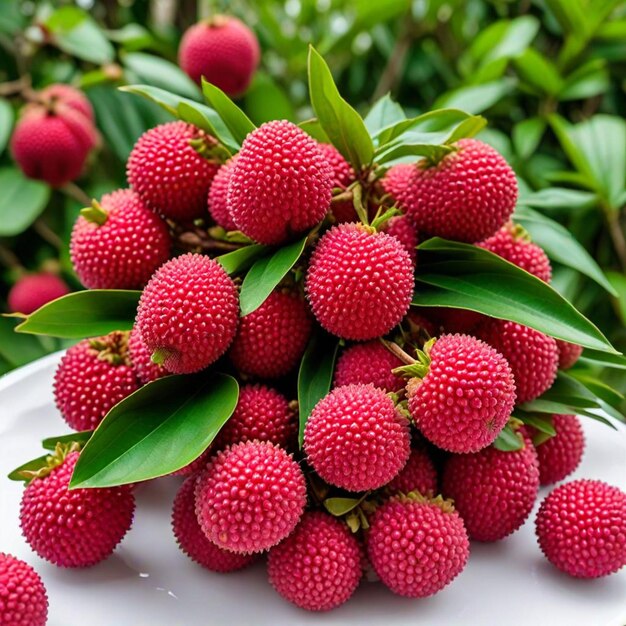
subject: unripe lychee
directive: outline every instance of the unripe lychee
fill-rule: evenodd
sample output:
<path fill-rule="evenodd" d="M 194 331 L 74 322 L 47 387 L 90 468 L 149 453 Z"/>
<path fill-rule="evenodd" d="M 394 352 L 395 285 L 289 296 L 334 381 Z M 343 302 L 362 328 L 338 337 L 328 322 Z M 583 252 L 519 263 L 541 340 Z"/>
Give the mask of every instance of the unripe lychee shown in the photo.
<path fill-rule="evenodd" d="M 208 191 L 219 167 L 219 163 L 211 157 L 206 158 L 199 153 L 196 147 L 209 151 L 218 144 L 215 139 L 194 126 L 181 121 L 175 121 L 157 126 L 147 131 L 138 139 L 130 154 L 127 164 L 127 177 L 130 184 L 149 208 L 167 218 L 180 221 L 190 221 L 205 216 Z"/>
<path fill-rule="evenodd" d="M 48 600 L 45 587 L 40 577 L 32 567 L 23 561 L 11 555 L 0 552 L 0 625 L 5 626 L 46 626 L 48 610 Z"/>
<path fill-rule="evenodd" d="M 60 101 L 79 112 L 88 120 L 93 123 L 95 121 L 93 109 L 89 100 L 84 92 L 68 84 L 57 83 L 49 85 L 40 91 L 38 95 L 41 100 L 45 102 L 49 102 Z"/>
<path fill-rule="evenodd" d="M 169 372 L 181 374 L 191 373 L 205 368 L 217 360 L 227 349 L 235 336 L 239 312 L 237 288 L 218 262 L 206 256 L 195 254 L 186 254 L 167 262 L 155 273 L 146 286 L 139 301 L 136 324 L 147 347 L 153 351 L 153 361 L 162 363 Z"/>
<path fill-rule="evenodd" d="M 364 491 L 381 488 L 398 474 L 407 461 L 410 453 L 410 437 L 408 421 L 399 413 L 390 397 L 382 390 L 371 385 L 349 385 L 336 388 L 318 402 L 308 419 L 304 434 L 304 448 L 309 462 L 322 479 L 331 484 L 352 491 Z"/>
<path fill-rule="evenodd" d="M 200 525 L 206 536 L 220 548 L 241 553 L 256 553 L 269 549 L 291 533 L 301 518 L 306 502 L 306 486 L 304 476 L 298 464 L 285 450 L 269 442 L 250 441 L 235 445 L 217 453 L 200 477 L 196 489 L 196 511 Z"/>
<path fill-rule="evenodd" d="M 70 452 L 64 460 L 42 477 L 34 478 L 24 491 L 21 502 L 20 521 L 23 534 L 30 546 L 39 556 L 60 567 L 87 567 L 102 561 L 110 555 L 129 529 L 132 523 L 135 504 L 132 492 L 127 486 L 95 489 L 67 489 L 79 454 Z"/>
<path fill-rule="evenodd" d="M 171 242 L 167 226 L 162 220 L 145 206 L 138 194 L 129 189 L 121 189 L 103 196 L 100 202 L 84 210 L 75 223 L 72 233 L 70 251 L 73 266 L 82 284 L 90 289 L 138 289 L 143 287 L 157 268 L 169 258 Z"/>
<path fill-rule="evenodd" d="M 536 244 L 532 243 L 528 234 L 523 228 L 509 221 L 493 235 L 476 245 L 497 255 L 530 273 L 547 283 L 551 281 L 552 271 L 551 264 L 544 250 Z"/>
<path fill-rule="evenodd" d="M 238 330 L 229 353 L 230 359 L 238 370 L 247 375 L 263 378 L 278 378 L 287 374 L 299 363 L 310 337 L 312 326 L 312 320 L 305 301 L 299 294 L 274 290 L 260 307 L 240 320 Z"/>
<path fill-rule="evenodd" d="M 402 596 L 417 598 L 433 595 L 450 583 L 465 567 L 469 554 L 469 541 L 461 517 L 446 501 L 396 496 L 377 508 L 371 521 L 367 539 L 368 556 L 380 580 L 393 592 Z"/>
<path fill-rule="evenodd" d="M 391 331 L 402 319 L 409 308 L 414 286 L 413 266 L 409 255 L 396 238 L 384 233 L 377 233 L 362 224 L 349 223 L 333 227 L 319 241 L 312 255 L 306 279 L 306 292 L 314 314 L 321 325 L 329 332 L 345 339 L 360 340 L 374 339 Z"/>
<path fill-rule="evenodd" d="M 552 491 L 541 504 L 536 519 L 536 532 L 541 550 L 551 563 L 571 576 L 582 578 L 596 578 L 614 573 L 626 565 L 626 494 L 616 487 L 597 480 L 582 479 L 563 484 Z"/>
<path fill-rule="evenodd" d="M 231 16 L 217 15 L 208 20 L 204 20 L 190 27 L 182 37 L 178 54 L 179 63 L 184 72 L 194 81 L 200 85 L 202 76 L 210 83 L 214 84 L 230 96 L 235 97 L 245 92 L 256 70 L 260 60 L 260 48 L 254 32 L 238 19 Z"/>
<path fill-rule="evenodd" d="M 557 339 L 556 342 L 559 355 L 559 369 L 565 370 L 571 368 L 579 359 L 583 351 L 583 347 L 579 345 Z"/>
<path fill-rule="evenodd" d="M 515 403 L 515 386 L 511 369 L 502 355 L 481 340 L 465 335 L 443 335 L 434 342 L 424 360 L 425 364 L 419 364 L 420 376 L 409 380 L 407 386 L 409 410 L 418 428 L 427 439 L 444 450 L 460 453 L 476 452 L 492 443 L 508 421 Z"/>
<path fill-rule="evenodd" d="M 186 479 L 175 497 L 172 515 L 172 523 L 173 531 L 180 549 L 190 558 L 202 566 L 212 571 L 223 573 L 239 570 L 253 563 L 257 555 L 244 555 L 221 549 L 209 540 L 200 527 L 195 510 L 195 491 L 197 480 L 197 476 L 191 476 Z"/>
<path fill-rule="evenodd" d="M 452 455 L 443 467 L 442 488 L 445 497 L 453 499 L 455 507 L 463 519 L 469 536 L 473 540 L 489 542 L 500 540 L 517 530 L 526 520 L 530 514 L 536 499 L 539 486 L 539 471 L 536 451 L 529 438 L 524 437 L 524 448 L 514 451 L 502 451 L 490 446 L 474 454 Z"/>
<path fill-rule="evenodd" d="M 208 209 L 210 215 L 217 225 L 228 231 L 236 230 L 237 228 L 230 215 L 227 204 L 227 198 L 228 186 L 233 169 L 237 158 L 237 154 L 220 167 L 212 182 L 208 195 L 207 203 Z"/>
<path fill-rule="evenodd" d="M 313 227 L 323 219 L 330 207 L 332 192 L 332 171 L 317 142 L 294 124 L 285 120 L 269 122 L 248 134 L 243 144 L 230 178 L 227 199 L 228 210 L 237 227 L 245 234 L 261 244 L 273 245 L 281 243 Z"/>
<path fill-rule="evenodd" d="M 27 315 L 33 312 L 49 302 L 69 293 L 69 288 L 65 282 L 57 275 L 47 272 L 40 272 L 40 273 L 25 275 L 18 279 L 9 292 L 7 300 L 9 310 L 12 312 L 19 312 Z"/>
<path fill-rule="evenodd" d="M 133 369 L 140 383 L 144 385 L 169 374 L 169 373 L 163 366 L 152 361 L 152 352 L 145 343 L 137 327 L 134 327 L 130 334 L 128 345 L 130 361 Z"/>
<path fill-rule="evenodd" d="M 332 144 L 320 143 L 319 147 L 332 169 L 332 184 L 333 190 L 339 189 L 343 191 L 356 179 L 356 175 L 352 167 Z M 359 221 L 351 199 L 333 201 L 332 206 L 332 213 L 338 223 Z"/>
<path fill-rule="evenodd" d="M 509 364 L 515 380 L 518 404 L 532 401 L 541 395 L 551 387 L 557 375 L 558 363 L 558 349 L 554 339 L 538 331 L 510 321 L 490 319 L 478 328 L 477 334 L 480 338 L 493 347 L 505 357 Z"/>
<path fill-rule="evenodd" d="M 409 255 L 414 266 L 417 261 L 417 246 L 419 242 L 417 230 L 407 215 L 404 215 L 392 217 L 384 226 L 381 231 L 397 238 Z"/>
<path fill-rule="evenodd" d="M 386 488 L 392 493 L 400 492 L 406 494 L 416 491 L 423 495 L 428 495 L 433 496 L 437 493 L 438 479 L 435 467 L 424 445 L 412 449 L 407 463 L 397 476 L 391 480 Z"/>
<path fill-rule="evenodd" d="M 338 607 L 350 598 L 358 586 L 362 575 L 361 562 L 361 551 L 357 540 L 351 533 L 345 524 L 327 514 L 319 512 L 306 512 L 295 531 L 286 539 L 270 551 L 268 557 L 268 572 L 270 583 L 282 597 L 303 609 L 314 611 L 325 611 Z"/>
<path fill-rule="evenodd" d="M 391 352 L 378 339 L 363 343 L 355 344 L 345 349 L 338 358 L 335 370 L 333 386 L 338 387 L 353 384 L 371 384 L 382 389 L 387 392 L 397 392 L 405 386 L 405 379 L 392 373 L 392 369 L 402 366 L 398 358 Z"/>
<path fill-rule="evenodd" d="M 114 332 L 102 337 L 83 340 L 67 350 L 56 370 L 54 380 L 54 394 L 56 405 L 63 417 L 70 427 L 78 431 L 95 429 L 111 408 L 140 387 L 130 362 L 128 351 L 128 333 Z"/>

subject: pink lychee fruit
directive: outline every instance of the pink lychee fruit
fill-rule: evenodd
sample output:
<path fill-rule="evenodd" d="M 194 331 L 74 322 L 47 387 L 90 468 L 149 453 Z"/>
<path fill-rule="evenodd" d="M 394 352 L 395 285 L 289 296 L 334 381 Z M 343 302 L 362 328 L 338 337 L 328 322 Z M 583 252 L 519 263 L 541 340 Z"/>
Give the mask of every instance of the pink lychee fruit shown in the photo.
<path fill-rule="evenodd" d="M 406 464 L 399 474 L 388 483 L 387 488 L 391 493 L 402 493 L 407 494 L 411 492 L 416 491 L 422 495 L 434 496 L 437 492 L 438 480 L 436 469 L 424 445 L 413 448 Z"/>
<path fill-rule="evenodd" d="M 28 315 L 41 307 L 51 301 L 61 297 L 69 293 L 69 287 L 58 275 L 47 272 L 40 272 L 38 273 L 25 275 L 18 279 L 9 292 L 7 300 L 9 310 L 12 312 L 18 312 Z"/>
<path fill-rule="evenodd" d="M 338 190 L 345 191 L 350 184 L 356 180 L 356 175 L 352 167 L 341 154 L 332 144 L 320 143 L 319 147 L 332 169 L 332 184 L 333 190 Z M 359 221 L 351 199 L 345 199 L 332 202 L 332 213 L 338 223 Z"/>
<path fill-rule="evenodd" d="M 146 384 L 169 374 L 169 373 L 163 366 L 152 361 L 152 352 L 145 343 L 137 327 L 134 327 L 130 334 L 128 345 L 129 349 L 129 355 L 131 364 L 137 378 L 142 385 Z"/>
<path fill-rule="evenodd" d="M 217 225 L 228 231 L 236 230 L 237 228 L 229 213 L 227 202 L 227 194 L 229 181 L 237 159 L 237 154 L 220 167 L 212 182 L 208 195 L 207 202 L 208 210 L 210 215 Z"/>
<path fill-rule="evenodd" d="M 559 369 L 566 370 L 572 367 L 579 359 L 583 351 L 583 347 L 579 345 L 557 339 L 556 341 L 559 355 Z"/>
<path fill-rule="evenodd" d="M 48 607 L 48 600 L 45 587 L 40 577 L 34 569 L 25 562 L 9 554 L 0 552 L 0 623 L 4 626 L 45 626 L 47 621 Z"/>
<path fill-rule="evenodd" d="M 79 112 L 88 120 L 94 124 L 95 120 L 93 109 L 89 100 L 83 91 L 67 84 L 58 83 L 52 84 L 46 87 L 39 92 L 40 99 L 46 102 L 60 101 Z"/>
<path fill-rule="evenodd" d="M 386 173 L 381 182 L 383 190 L 390 195 L 392 200 L 396 203 L 398 207 L 404 211 L 407 209 L 407 203 L 413 195 L 412 182 L 415 175 L 415 165 L 411 164 L 398 164 L 391 167 Z"/>
<path fill-rule="evenodd" d="M 417 264 L 417 246 L 419 242 L 417 230 L 407 215 L 403 215 L 393 217 L 383 226 L 382 231 L 394 237 L 398 240 L 409 255 L 414 266 Z"/>

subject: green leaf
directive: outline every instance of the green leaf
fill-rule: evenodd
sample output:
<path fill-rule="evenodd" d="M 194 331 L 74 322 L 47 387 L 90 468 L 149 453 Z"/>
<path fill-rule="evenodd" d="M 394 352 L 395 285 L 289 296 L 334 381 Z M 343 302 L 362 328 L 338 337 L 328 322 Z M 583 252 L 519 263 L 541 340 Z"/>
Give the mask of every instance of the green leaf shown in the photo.
<path fill-rule="evenodd" d="M 226 272 L 230 275 L 238 273 L 247 269 L 261 256 L 267 253 L 268 247 L 257 244 L 251 244 L 215 258 L 222 266 Z"/>
<path fill-rule="evenodd" d="M 323 501 L 323 505 L 330 514 L 336 517 L 340 517 L 348 513 L 357 507 L 365 498 L 367 494 L 365 494 L 359 498 L 337 497 L 333 497 L 327 498 Z"/>
<path fill-rule="evenodd" d="M 444 94 L 437 99 L 433 107 L 437 109 L 444 108 L 449 108 L 460 109 L 472 114 L 479 114 L 493 106 L 512 91 L 514 84 L 511 80 L 505 79 L 494 81 L 478 85 L 471 85 L 450 91 Z"/>
<path fill-rule="evenodd" d="M 589 98 L 605 93 L 609 89 L 610 79 L 609 74 L 603 59 L 592 59 L 592 60 L 575 69 L 572 73 L 568 75 L 564 82 L 564 86 L 559 95 L 559 100 L 564 101 Z"/>
<path fill-rule="evenodd" d="M 58 443 L 67 444 L 75 442 L 83 446 L 89 441 L 94 431 L 89 430 L 87 431 L 80 431 L 58 436 L 49 437 L 42 440 L 42 447 L 46 450 L 54 451 Z"/>
<path fill-rule="evenodd" d="M 514 126 L 512 136 L 514 146 L 519 158 L 526 159 L 530 158 L 537 148 L 545 131 L 547 124 L 544 118 L 537 117 L 528 118 Z"/>
<path fill-rule="evenodd" d="M 496 449 L 507 452 L 510 451 L 522 450 L 525 444 L 523 439 L 520 434 L 513 430 L 511 426 L 507 424 L 497 437 L 493 444 Z"/>
<path fill-rule="evenodd" d="M 200 456 L 208 447 L 234 410 L 238 399 L 238 384 L 234 378 L 221 374 L 210 373 L 193 376 L 169 376 L 150 383 L 129 396 L 110 410 L 82 451 L 73 473 L 70 488 L 84 488 L 105 487 L 138 482 L 169 474 L 182 468 Z"/>
<path fill-rule="evenodd" d="M 556 97 L 563 87 L 564 83 L 555 65 L 544 56 L 532 48 L 528 48 L 523 54 L 513 60 L 513 63 L 522 82 L 540 94 L 547 94 Z"/>
<path fill-rule="evenodd" d="M 18 168 L 1 168 L 0 174 L 0 236 L 12 236 L 22 233 L 38 218 L 45 208 L 50 197 L 50 187 L 44 183 L 26 178 Z"/>
<path fill-rule="evenodd" d="M 299 444 L 302 448 L 304 437 L 304 432 L 308 418 L 318 401 L 329 393 L 332 382 L 335 362 L 339 344 L 337 339 L 319 330 L 311 339 L 301 362 L 298 377 L 299 431 Z"/>
<path fill-rule="evenodd" d="M 594 395 L 598 402 L 608 406 L 617 411 L 617 418 L 623 421 L 625 419 L 621 412 L 625 399 L 623 394 L 604 383 L 600 381 L 594 376 L 575 370 L 571 370 L 569 375 L 585 386 L 588 391 Z M 616 415 L 609 410 L 608 412 L 615 417 Z"/>
<path fill-rule="evenodd" d="M 589 207 L 596 201 L 596 194 L 590 192 L 558 187 L 550 187 L 520 197 L 517 204 L 539 208 L 549 209 L 558 208 L 580 209 Z"/>
<path fill-rule="evenodd" d="M 8 474 L 8 479 L 14 481 L 27 483 L 31 478 L 24 477 L 21 473 L 25 471 L 30 472 L 39 470 L 47 465 L 49 455 L 45 455 L 31 460 L 19 466 Z"/>
<path fill-rule="evenodd" d="M 39 337 L 16 334 L 15 329 L 17 320 L 6 317 L 0 317 L 0 357 L 7 361 L 11 367 L 19 367 L 42 357 L 52 351 L 46 348 Z"/>
<path fill-rule="evenodd" d="M 259 308 L 301 256 L 306 243 L 307 236 L 300 240 L 283 247 L 256 261 L 247 274 L 241 287 L 240 300 L 241 316 L 244 317 Z"/>
<path fill-rule="evenodd" d="M 244 99 L 246 113 L 255 124 L 259 125 L 272 120 L 285 119 L 294 122 L 297 116 L 290 98 L 280 85 L 267 73 L 260 71 L 255 74 L 253 82 L 246 92 Z"/>
<path fill-rule="evenodd" d="M 331 141 L 319 122 L 316 118 L 313 118 L 299 123 L 298 126 L 303 130 L 310 136 L 317 140 L 318 142 L 330 144 Z"/>
<path fill-rule="evenodd" d="M 617 295 L 614 301 L 616 305 L 616 310 L 623 324 L 626 325 L 626 277 L 623 273 L 612 271 L 607 271 L 606 274 L 607 278 L 613 287 Z"/>
<path fill-rule="evenodd" d="M 253 131 L 256 127 L 246 115 L 222 90 L 208 82 L 203 77 L 202 82 L 202 91 L 207 101 L 220 117 L 238 144 L 241 144 L 249 133 Z"/>
<path fill-rule="evenodd" d="M 580 365 L 585 365 L 600 366 L 609 368 L 622 369 L 626 370 L 626 357 L 619 355 L 593 350 L 585 349 L 579 360 Z"/>
<path fill-rule="evenodd" d="M 599 330 L 551 287 L 539 279 L 492 253 L 472 245 L 432 238 L 419 246 L 419 260 L 415 293 L 412 304 L 416 306 L 436 306 L 464 308 L 498 318 L 511 320 L 538 330 L 551 336 L 595 349 L 616 353 L 614 348 Z"/>
<path fill-rule="evenodd" d="M 392 100 L 390 94 L 386 94 L 373 105 L 364 120 L 364 124 L 372 137 L 376 136 L 383 129 L 394 125 L 399 122 L 405 120 L 406 116 L 401 106 L 396 102 Z"/>
<path fill-rule="evenodd" d="M 515 409 L 513 416 L 521 420 L 525 424 L 531 426 L 540 432 L 552 436 L 556 436 L 556 431 L 550 418 L 541 417 L 541 414 L 537 415 L 527 413 L 518 409 Z"/>
<path fill-rule="evenodd" d="M 14 119 L 14 112 L 10 103 L 4 99 L 0 99 L 0 155 L 2 154 L 7 144 L 12 131 Z"/>
<path fill-rule="evenodd" d="M 81 338 L 105 335 L 116 330 L 124 331 L 132 329 L 141 292 L 128 290 L 89 290 L 68 294 L 45 305 L 30 315 L 16 328 L 17 332 L 66 338 Z"/>
<path fill-rule="evenodd" d="M 328 66 L 324 60 L 312 46 L 309 49 L 308 65 L 310 98 L 312 106 L 319 121 L 332 143 L 357 171 L 371 163 L 374 155 L 374 146 L 364 122 L 358 113 L 340 95 Z"/>

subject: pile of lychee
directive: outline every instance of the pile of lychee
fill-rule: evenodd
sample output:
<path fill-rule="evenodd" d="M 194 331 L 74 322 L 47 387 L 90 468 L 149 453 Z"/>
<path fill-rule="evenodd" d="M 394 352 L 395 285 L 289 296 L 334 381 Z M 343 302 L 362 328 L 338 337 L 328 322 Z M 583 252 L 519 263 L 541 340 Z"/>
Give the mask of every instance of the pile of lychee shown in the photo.
<path fill-rule="evenodd" d="M 175 121 L 149 130 L 137 141 L 128 161 L 128 188 L 105 195 L 77 219 L 71 241 L 71 257 L 78 277 L 88 289 L 143 289 L 133 330 L 84 340 L 68 350 L 57 369 L 54 386 L 57 407 L 70 428 L 80 431 L 95 429 L 113 406 L 141 387 L 169 374 L 191 374 L 211 367 L 237 375 L 241 388 L 235 411 L 204 454 L 177 473 L 185 477 L 173 504 L 173 534 L 183 553 L 210 571 L 231 572 L 266 557 L 270 584 L 287 600 L 307 610 L 329 610 L 346 602 L 367 574 L 400 595 L 418 598 L 438 593 L 464 570 L 472 541 L 499 541 L 519 529 L 533 511 L 540 485 L 560 482 L 579 466 L 584 446 L 583 431 L 576 415 L 553 415 L 554 437 L 510 419 L 515 406 L 538 398 L 553 385 L 558 369 L 572 367 L 582 350 L 520 324 L 461 309 L 410 307 L 420 255 L 417 244 L 434 235 L 483 247 L 549 283 L 552 271 L 547 256 L 511 219 L 518 195 L 514 171 L 496 150 L 476 139 L 460 139 L 443 159 L 355 171 L 333 145 L 321 144 L 289 121 L 272 121 L 249 133 L 238 154 L 225 159 L 217 139 L 185 122 Z M 24 490 L 20 525 L 29 544 L 40 556 L 62 567 L 92 566 L 110 555 L 133 523 L 134 486 L 67 490 L 80 451 L 78 445 L 61 445 Z M 558 486 L 542 503 L 535 523 L 540 549 L 555 566 L 574 577 L 590 578 L 608 575 L 626 565 L 626 494 L 597 480 L 579 480 Z M 229 276 L 215 255 L 250 242 L 279 247 L 307 235 L 304 254 L 259 308 L 241 318 L 239 302 L 242 275 Z M 324 333 L 341 341 L 330 390 L 309 414 L 298 448 L 297 368 L 312 337 Z M 518 450 L 506 451 L 494 444 L 506 425 L 519 440 Z"/>

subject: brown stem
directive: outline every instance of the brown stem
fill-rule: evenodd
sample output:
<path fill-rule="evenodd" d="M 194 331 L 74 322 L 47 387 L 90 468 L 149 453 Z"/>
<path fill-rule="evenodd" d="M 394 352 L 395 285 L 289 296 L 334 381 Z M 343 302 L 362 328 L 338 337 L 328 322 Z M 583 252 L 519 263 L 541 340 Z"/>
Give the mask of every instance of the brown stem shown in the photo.
<path fill-rule="evenodd" d="M 409 13 L 405 18 L 403 28 L 397 39 L 391 54 L 380 78 L 373 95 L 373 101 L 375 102 L 393 89 L 400 79 L 404 66 L 404 61 L 414 37 L 412 20 Z"/>
<path fill-rule="evenodd" d="M 41 219 L 37 219 L 33 225 L 35 231 L 46 241 L 54 247 L 60 250 L 64 247 L 63 240 Z"/>
<path fill-rule="evenodd" d="M 0 261 L 3 265 L 9 269 L 13 269 L 18 271 L 21 273 L 25 271 L 25 269 L 22 265 L 17 256 L 8 248 L 0 243 Z"/>
<path fill-rule="evenodd" d="M 31 79 L 30 75 L 25 75 L 16 80 L 0 83 L 0 96 L 8 96 L 21 93 L 26 90 L 30 90 L 31 83 Z"/>
<path fill-rule="evenodd" d="M 402 362 L 407 365 L 414 365 L 418 361 L 412 357 L 408 354 L 401 348 L 396 343 L 383 339 L 379 341 L 381 341 L 385 347 L 397 357 Z"/>
<path fill-rule="evenodd" d="M 61 191 L 78 202 L 83 206 L 91 206 L 92 199 L 79 187 L 73 182 L 69 182 L 61 188 Z"/>

